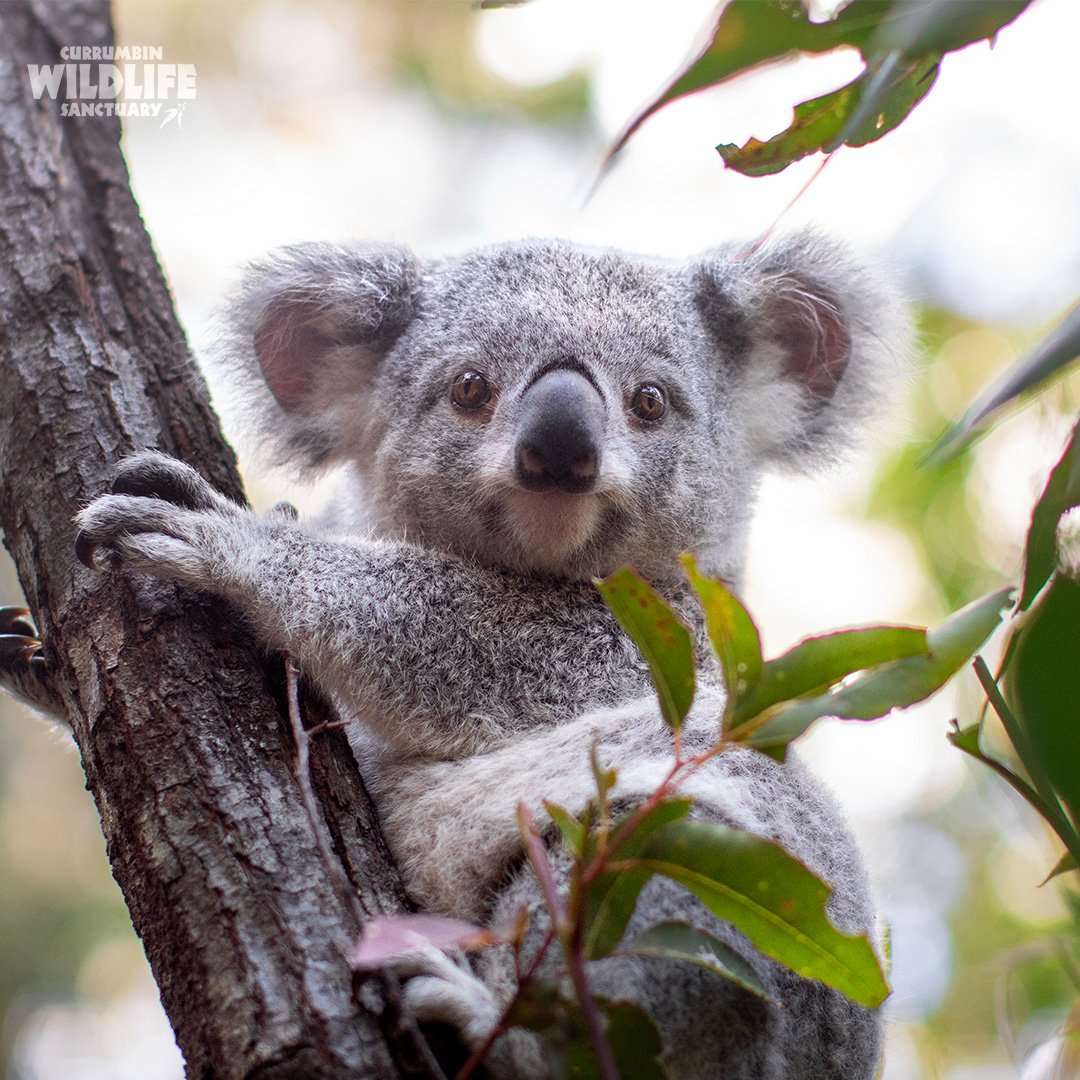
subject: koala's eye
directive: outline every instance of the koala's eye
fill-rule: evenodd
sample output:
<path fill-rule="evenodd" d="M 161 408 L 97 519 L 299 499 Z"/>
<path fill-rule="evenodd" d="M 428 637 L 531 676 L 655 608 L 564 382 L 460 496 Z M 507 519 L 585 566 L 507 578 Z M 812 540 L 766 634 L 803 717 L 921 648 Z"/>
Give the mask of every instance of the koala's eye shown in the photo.
<path fill-rule="evenodd" d="M 454 403 L 462 409 L 473 410 L 480 408 L 488 403 L 492 396 L 490 387 L 485 377 L 475 371 L 470 370 L 462 373 L 456 378 L 451 388 L 451 397 Z"/>
<path fill-rule="evenodd" d="M 659 421 L 664 415 L 666 408 L 663 393 L 659 388 L 651 384 L 646 384 L 636 389 L 630 400 L 630 411 L 640 420 L 652 423 Z"/>

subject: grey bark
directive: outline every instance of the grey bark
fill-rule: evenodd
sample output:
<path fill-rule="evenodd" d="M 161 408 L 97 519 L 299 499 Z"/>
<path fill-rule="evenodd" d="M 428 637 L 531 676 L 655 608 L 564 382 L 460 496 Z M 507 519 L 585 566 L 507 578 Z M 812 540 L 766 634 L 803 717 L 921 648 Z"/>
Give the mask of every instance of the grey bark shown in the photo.
<path fill-rule="evenodd" d="M 115 118 L 61 118 L 58 101 L 33 99 L 26 63 L 58 64 L 61 45 L 111 43 L 112 31 L 107 3 L 0 3 L 0 527 L 46 645 L 46 657 L 78 743 L 90 789 L 99 807 L 111 865 L 144 945 L 191 1078 L 390 1077 L 400 1074 L 378 1021 L 380 994 L 359 994 L 373 1012 L 358 1005 L 343 951 L 355 931 L 354 920 L 320 859 L 293 774 L 294 751 L 280 695 L 280 658 L 265 658 L 247 627 L 223 605 L 171 584 L 85 570 L 73 558 L 72 512 L 107 488 L 112 464 L 137 447 L 154 446 L 191 463 L 226 494 L 241 497 L 241 482 L 189 350 L 130 188 Z M 337 852 L 368 913 L 402 910 L 404 899 L 344 736 L 337 730 L 314 738 L 312 776 Z"/>

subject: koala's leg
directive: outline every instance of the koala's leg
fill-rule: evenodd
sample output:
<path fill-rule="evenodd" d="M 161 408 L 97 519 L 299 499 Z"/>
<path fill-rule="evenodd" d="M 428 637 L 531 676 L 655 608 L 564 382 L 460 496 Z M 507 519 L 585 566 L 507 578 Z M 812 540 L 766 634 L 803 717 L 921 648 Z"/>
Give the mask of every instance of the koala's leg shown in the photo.
<path fill-rule="evenodd" d="M 290 653 L 321 688 L 403 750 L 432 757 L 460 757 L 647 691 L 650 684 L 646 665 L 589 583 L 553 583 L 538 589 L 535 581 L 401 542 L 336 543 L 303 531 L 285 513 L 259 518 L 215 492 L 187 466 L 156 453 L 142 453 L 123 463 L 112 494 L 100 497 L 78 515 L 77 555 L 94 568 L 107 556 L 109 563 L 182 581 L 235 602 L 269 647 Z"/>

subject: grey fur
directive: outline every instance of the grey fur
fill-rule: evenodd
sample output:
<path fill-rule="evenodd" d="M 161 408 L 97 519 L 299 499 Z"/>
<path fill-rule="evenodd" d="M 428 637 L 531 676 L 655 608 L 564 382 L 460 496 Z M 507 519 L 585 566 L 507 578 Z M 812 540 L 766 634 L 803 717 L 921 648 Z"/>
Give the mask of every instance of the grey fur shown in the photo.
<path fill-rule="evenodd" d="M 226 352 L 256 414 L 271 457 L 310 470 L 348 461 L 356 485 L 330 516 L 353 533 L 336 539 L 278 513 L 259 519 L 220 496 L 181 463 L 148 451 L 121 463 L 116 494 L 102 496 L 79 515 L 83 549 L 105 547 L 125 568 L 172 577 L 228 598 L 246 614 L 269 646 L 286 651 L 370 734 L 361 747 L 389 841 L 414 897 L 427 908 L 474 919 L 503 920 L 524 902 L 537 911 L 532 936 L 544 932 L 536 883 L 521 865 L 513 808 L 522 797 L 540 814 L 543 797 L 580 809 L 592 788 L 588 746 L 619 769 L 619 797 L 631 802 L 656 786 L 671 760 L 672 744 L 652 696 L 646 667 L 587 579 L 632 562 L 700 624 L 680 582 L 677 554 L 692 549 L 706 570 L 737 581 L 756 482 L 765 467 L 809 468 L 835 456 L 870 413 L 904 340 L 901 308 L 871 275 L 819 238 L 803 236 L 744 260 L 723 250 L 680 264 L 538 240 L 505 245 L 424 267 L 402 249 L 301 245 L 252 270 L 231 312 Z M 618 959 L 600 965 L 598 986 L 646 1005 L 661 1026 L 674 1079 L 870 1077 L 881 1038 L 877 1016 L 769 961 L 672 883 L 653 882 L 635 919 L 683 917 L 721 933 L 745 954 L 786 1008 L 767 1006 L 722 979 L 673 964 Z M 859 856 L 833 805 L 795 761 L 783 766 L 750 751 L 729 751 L 712 760 L 690 783 L 697 814 L 774 838 L 834 886 L 831 915 L 846 931 L 867 932 L 874 920 Z M 509 961 L 497 949 L 477 961 L 478 976 L 438 954 L 403 961 L 407 996 L 420 1018 L 451 1020 L 475 1044 L 513 989 Z M 521 487 L 522 417 L 552 440 L 576 462 L 572 490 L 538 446 L 541 492 Z M 711 743 L 722 698 L 716 666 L 700 647 L 700 692 L 685 734 L 691 746 Z M 501 1039 L 491 1068 L 506 1078 L 545 1076 L 530 1036 Z M 483 374 L 492 400 L 454 404 L 450 387 L 465 371 Z M 667 402 L 662 419 L 630 412 L 638 386 L 655 387 Z M 564 408 L 566 424 L 533 423 L 538 409 Z"/>

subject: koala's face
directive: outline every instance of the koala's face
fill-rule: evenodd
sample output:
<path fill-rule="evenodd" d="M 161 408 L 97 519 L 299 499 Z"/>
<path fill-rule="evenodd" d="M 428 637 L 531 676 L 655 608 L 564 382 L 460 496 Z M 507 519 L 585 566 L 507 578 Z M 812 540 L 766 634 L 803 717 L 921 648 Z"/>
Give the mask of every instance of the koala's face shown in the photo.
<path fill-rule="evenodd" d="M 742 515 L 713 519 L 717 493 L 728 506 L 747 505 L 746 464 L 737 422 L 718 390 L 716 366 L 702 362 L 705 343 L 692 315 L 687 286 L 669 268 L 561 247 L 539 247 L 522 257 L 512 250 L 444 265 L 425 275 L 418 314 L 385 358 L 372 383 L 374 415 L 356 456 L 384 527 L 424 543 L 509 567 L 575 576 L 607 573 L 628 561 L 654 573 L 680 551 L 698 546 L 717 527 L 738 538 Z"/>
<path fill-rule="evenodd" d="M 856 312 L 840 293 L 839 257 L 803 239 L 774 260 L 740 261 L 719 253 L 690 264 L 667 263 L 557 243 L 527 242 L 495 247 L 425 269 L 403 252 L 307 247 L 292 250 L 285 261 L 259 271 L 239 313 L 253 328 L 259 366 L 282 411 L 273 418 L 289 456 L 311 463 L 352 459 L 360 470 L 369 519 L 383 533 L 508 568 L 577 577 L 605 574 L 628 562 L 655 578 L 673 572 L 679 552 L 693 549 L 712 571 L 734 578 L 757 475 L 763 464 L 813 452 L 837 426 L 839 383 L 859 383 L 849 372 Z"/>

